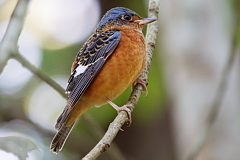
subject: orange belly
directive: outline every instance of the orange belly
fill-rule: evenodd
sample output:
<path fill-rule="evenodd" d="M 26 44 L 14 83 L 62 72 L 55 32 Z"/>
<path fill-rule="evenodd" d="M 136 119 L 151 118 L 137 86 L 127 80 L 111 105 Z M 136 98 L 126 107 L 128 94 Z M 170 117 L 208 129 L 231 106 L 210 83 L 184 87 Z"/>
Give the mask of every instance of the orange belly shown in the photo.
<path fill-rule="evenodd" d="M 125 34 L 127 33 L 122 32 L 122 38 L 118 46 L 112 54 L 107 60 L 99 73 L 90 85 L 89 87 L 81 98 L 83 100 L 89 102 L 93 106 L 99 106 L 105 104 L 107 99 L 112 100 L 119 96 L 127 88 L 136 80 L 142 71 L 145 64 L 145 59 L 146 59 L 144 39 L 143 35 L 141 33 L 139 38 L 135 37 L 131 39 Z"/>
<path fill-rule="evenodd" d="M 89 108 L 93 106 L 100 106 L 106 103 L 107 99 L 112 100 L 119 96 L 127 88 L 136 80 L 142 71 L 144 67 L 146 59 L 145 47 L 145 43 L 144 38 L 142 33 L 137 34 L 138 37 L 127 36 L 127 34 L 122 31 L 122 37 L 120 42 L 118 46 L 112 54 L 107 60 L 98 74 L 94 79 L 85 92 L 74 107 L 70 114 L 70 115 L 67 121 L 67 125 L 71 125 L 75 120 Z"/>

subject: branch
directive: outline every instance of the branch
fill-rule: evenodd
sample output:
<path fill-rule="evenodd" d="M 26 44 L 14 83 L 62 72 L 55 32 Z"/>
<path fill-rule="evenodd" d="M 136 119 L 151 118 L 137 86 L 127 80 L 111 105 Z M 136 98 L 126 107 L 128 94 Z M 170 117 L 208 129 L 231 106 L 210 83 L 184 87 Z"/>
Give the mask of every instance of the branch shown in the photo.
<path fill-rule="evenodd" d="M 26 68 L 32 72 L 32 73 L 38 77 L 43 81 L 45 82 L 59 93 L 62 97 L 67 98 L 66 93 L 65 95 L 65 90 L 57 83 L 47 75 L 45 74 L 40 70 L 33 65 L 25 58 L 20 54 L 18 53 L 13 53 L 12 56 L 12 58 L 16 59 L 19 62 Z"/>
<path fill-rule="evenodd" d="M 107 131 L 103 137 L 98 143 L 83 159 L 84 160 L 96 159 L 102 153 L 108 149 L 109 149 L 110 145 L 117 134 L 121 129 L 124 123 L 125 123 L 129 120 L 125 111 L 121 111 L 114 120 L 109 126 L 108 130 Z M 149 24 L 148 27 L 146 35 L 146 46 L 147 60 L 146 65 L 141 75 L 140 76 L 141 78 L 145 78 L 147 79 L 152 58 L 153 52 L 155 48 L 156 39 L 158 32 L 158 25 L 155 21 L 155 23 Z M 137 84 L 130 96 L 126 104 L 131 104 L 135 107 L 143 91 L 143 89 L 142 85 L 138 84 Z M 149 17 L 152 18 L 157 18 L 158 16 L 159 7 L 158 0 L 150 0 L 149 3 Z"/>
<path fill-rule="evenodd" d="M 12 14 L 6 31 L 0 45 L 0 53 L 1 57 L 0 62 L 0 75 L 6 64 L 12 53 L 16 53 L 17 49 L 17 45 L 19 37 L 23 28 L 24 22 L 24 20 L 29 2 L 29 0 L 19 0 L 17 3 L 15 8 Z"/>
<path fill-rule="evenodd" d="M 204 139 L 201 139 L 187 159 L 189 160 L 193 160 L 197 159 L 197 158 L 206 144 L 209 138 L 211 129 L 217 118 L 223 100 L 225 95 L 228 84 L 229 78 L 230 73 L 234 63 L 234 61 L 236 58 L 238 46 L 238 40 L 240 33 L 240 11 L 239 2 L 236 8 L 236 20 L 235 24 L 234 29 L 232 40 L 232 44 L 228 60 L 223 70 L 223 72 L 221 78 L 220 83 L 217 89 L 215 98 L 213 100 L 210 111 L 209 115 L 207 117 L 206 122 L 206 126 L 204 127 L 202 135 L 204 135 Z"/>
<path fill-rule="evenodd" d="M 84 122 L 85 126 L 86 126 L 91 129 L 91 133 L 94 133 L 95 138 L 98 139 L 103 136 L 105 131 L 104 130 L 99 124 L 93 122 L 97 121 L 91 116 L 88 115 L 90 114 L 84 113 L 86 114 L 82 115 L 82 120 L 84 120 Z M 119 160 L 124 160 L 126 159 L 123 155 L 121 151 L 118 146 L 114 143 L 112 143 L 111 146 L 111 152 L 107 152 L 110 159 Z"/>

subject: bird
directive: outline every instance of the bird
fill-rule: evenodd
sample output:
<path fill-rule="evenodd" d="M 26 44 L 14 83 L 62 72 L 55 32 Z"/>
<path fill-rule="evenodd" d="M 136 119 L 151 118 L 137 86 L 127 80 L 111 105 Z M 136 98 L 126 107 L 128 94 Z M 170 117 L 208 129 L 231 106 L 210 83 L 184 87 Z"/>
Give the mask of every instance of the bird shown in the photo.
<path fill-rule="evenodd" d="M 146 63 L 146 48 L 144 36 L 142 32 L 143 26 L 157 20 L 154 18 L 143 18 L 133 11 L 127 8 L 121 7 L 109 9 L 97 25 L 95 31 L 83 45 L 77 54 L 71 68 L 71 74 L 69 78 L 66 90 L 67 98 L 67 103 L 62 113 L 57 120 L 55 127 L 57 131 L 50 145 L 52 152 L 57 153 L 62 150 L 62 148 L 70 133 L 75 123 L 82 114 L 88 109 L 94 106 L 98 107 L 108 103 L 119 112 L 122 111 L 126 111 L 130 122 L 131 120 L 131 105 L 125 105 L 121 107 L 111 102 L 121 94 L 131 85 L 138 83 L 142 84 L 146 91 L 146 84 L 144 80 L 139 77 Z"/>

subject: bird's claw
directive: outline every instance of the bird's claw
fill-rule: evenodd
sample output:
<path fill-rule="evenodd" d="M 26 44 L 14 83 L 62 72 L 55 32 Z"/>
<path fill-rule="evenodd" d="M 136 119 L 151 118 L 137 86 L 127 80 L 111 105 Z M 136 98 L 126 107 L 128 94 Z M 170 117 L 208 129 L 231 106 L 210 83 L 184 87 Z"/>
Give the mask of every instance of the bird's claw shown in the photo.
<path fill-rule="evenodd" d="M 141 84 L 143 88 L 143 90 L 146 94 L 146 98 L 148 96 L 148 92 L 147 85 L 146 81 L 149 79 L 145 78 L 142 78 L 138 77 L 135 82 Z M 135 86 L 133 82 L 132 88 L 136 87 Z"/>
<path fill-rule="evenodd" d="M 120 111 L 125 111 L 126 112 L 128 117 L 128 121 L 129 125 L 127 126 L 130 126 L 132 122 L 131 113 L 132 112 L 131 108 L 135 107 L 131 104 L 128 104 L 124 105 L 121 107 L 118 106 L 111 101 L 109 100 L 107 100 L 107 103 L 111 105 L 115 110 L 117 110 L 118 113 L 122 112 Z"/>
<path fill-rule="evenodd" d="M 129 122 L 128 126 L 130 126 L 132 122 L 132 119 L 131 114 L 132 110 L 129 108 L 131 108 L 135 107 L 131 104 L 127 104 L 125 105 L 121 106 L 123 107 L 119 107 L 119 110 L 117 110 L 119 114 L 121 111 L 125 111 L 127 113 L 128 119 L 128 124 Z"/>

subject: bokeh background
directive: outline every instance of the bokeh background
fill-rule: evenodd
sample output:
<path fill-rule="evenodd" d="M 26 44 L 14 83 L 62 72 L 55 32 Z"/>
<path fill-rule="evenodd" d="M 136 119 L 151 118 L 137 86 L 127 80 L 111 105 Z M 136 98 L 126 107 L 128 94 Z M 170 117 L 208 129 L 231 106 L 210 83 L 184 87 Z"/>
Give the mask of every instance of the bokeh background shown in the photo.
<path fill-rule="evenodd" d="M 99 159 L 157 160 L 186 160 L 201 142 L 206 141 L 205 145 L 196 159 L 213 160 L 239 160 L 240 154 L 240 65 L 239 48 L 235 50 L 236 54 L 231 70 L 227 78 L 227 86 L 222 99 L 220 112 L 215 122 L 208 133 L 208 139 L 203 131 L 207 123 L 206 120 L 218 92 L 218 88 L 222 78 L 222 74 L 231 52 L 232 40 L 234 35 L 237 15 L 235 11 L 236 5 L 238 0 L 170 0 L 160 0 L 159 25 L 159 34 L 150 72 L 148 89 L 149 93 L 146 98 L 143 94 L 133 114 L 133 124 L 129 127 L 123 126 L 124 131 L 119 133 L 114 141 L 122 156 L 112 157 L 114 150 L 110 149 L 101 155 Z M 89 125 L 82 117 L 73 130 L 61 153 L 56 155 L 49 152 L 49 145 L 55 133 L 54 126 L 57 118 L 64 108 L 66 101 L 53 89 L 35 76 L 28 70 L 22 67 L 16 60 L 10 59 L 0 76 L 0 160 L 13 160 L 18 159 L 16 155 L 24 156 L 28 151 L 28 160 L 75 160 L 79 159 L 89 152 L 99 140 L 94 127 Z M 20 53 L 34 65 L 48 75 L 65 88 L 70 72 L 70 68 L 73 60 L 81 46 L 91 34 L 103 14 L 108 10 L 114 7 L 120 6 L 132 9 L 143 17 L 147 17 L 148 1 L 144 0 L 121 1 L 117 0 L 32 0 L 28 9 L 23 30 L 18 43 Z M 116 115 L 116 111 L 107 104 L 100 108 L 92 108 L 85 113 L 105 130 L 112 121 Z M 0 38 L 2 39 L 13 10 L 17 2 L 16 0 L 0 0 Z M 130 87 L 125 93 L 115 100 L 115 104 L 124 105 L 131 91 Z"/>

